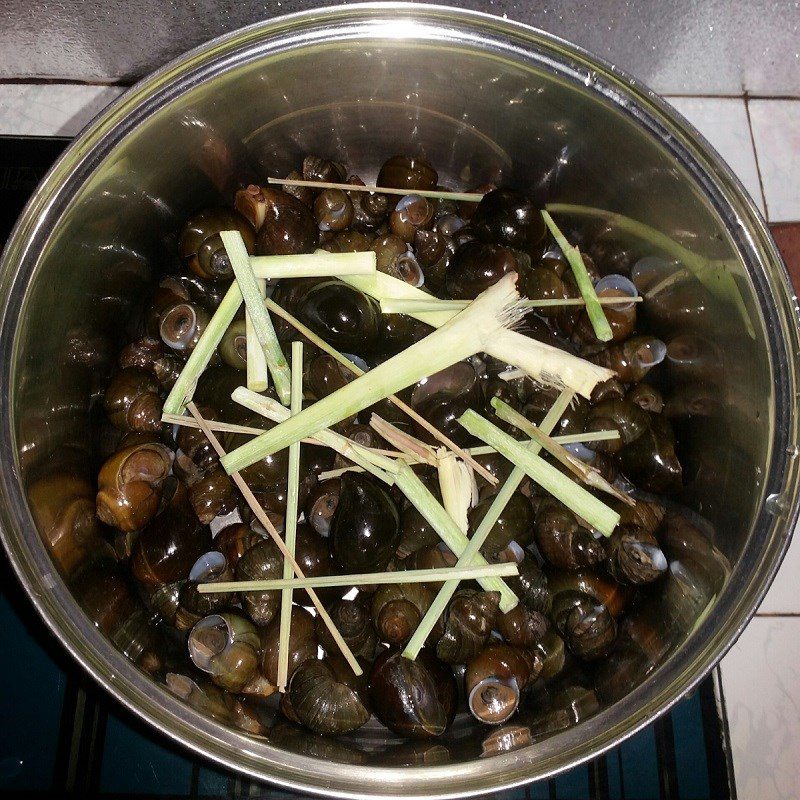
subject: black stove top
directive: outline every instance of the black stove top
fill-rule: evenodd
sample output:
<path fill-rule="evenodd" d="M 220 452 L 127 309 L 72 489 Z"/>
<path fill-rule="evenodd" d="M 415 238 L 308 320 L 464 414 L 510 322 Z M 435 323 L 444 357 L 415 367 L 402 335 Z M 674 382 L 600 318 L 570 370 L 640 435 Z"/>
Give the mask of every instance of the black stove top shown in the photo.
<path fill-rule="evenodd" d="M 13 575 L 3 553 L 0 557 L 0 629 L 4 636 L 4 656 L 0 670 L 3 689 L 0 700 L 0 792 L 5 796 L 58 797 L 264 798 L 268 800 L 299 800 L 303 795 L 278 789 L 224 772 L 185 751 L 138 720 L 96 686 L 64 652 L 36 614 Z M 718 710 L 713 677 L 707 678 L 696 691 L 676 705 L 672 711 L 609 753 L 546 782 L 491 795 L 498 800 L 724 800 L 732 797 L 723 725 Z M 64 138 L 0 137 L 0 241 L 5 241 L 21 209 L 50 165 L 69 142 Z"/>

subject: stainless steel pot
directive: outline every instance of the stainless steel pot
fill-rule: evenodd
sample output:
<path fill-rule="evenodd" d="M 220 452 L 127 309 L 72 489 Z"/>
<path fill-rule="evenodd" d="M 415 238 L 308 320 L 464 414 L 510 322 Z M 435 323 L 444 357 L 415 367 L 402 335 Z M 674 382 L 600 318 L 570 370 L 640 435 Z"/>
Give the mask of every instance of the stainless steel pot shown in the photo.
<path fill-rule="evenodd" d="M 60 159 L 29 202 L 2 256 L 0 440 L 3 542 L 24 587 L 47 624 L 84 667 L 120 701 L 176 740 L 226 766 L 291 787 L 333 796 L 460 796 L 504 788 L 546 776 L 595 755 L 646 725 L 696 684 L 736 639 L 766 591 L 786 548 L 797 514 L 797 309 L 778 253 L 758 212 L 728 168 L 686 121 L 636 81 L 558 38 L 496 18 L 437 6 L 385 4 L 315 10 L 247 28 L 198 48 L 137 85 L 92 123 Z M 489 180 L 526 187 L 579 227 L 604 223 L 617 244 L 649 258 L 640 268 L 667 272 L 659 292 L 666 309 L 655 321 L 667 338 L 689 332 L 716 352 L 701 387 L 713 386 L 713 399 L 679 422 L 687 482 L 682 500 L 706 518 L 714 541 L 734 568 L 683 616 L 656 668 L 638 673 L 623 697 L 578 724 L 531 743 L 504 753 L 503 736 L 492 738 L 497 755 L 482 757 L 491 747 L 467 720 L 460 720 L 450 741 L 427 754 L 398 744 L 377 726 L 339 744 L 276 734 L 265 741 L 235 731 L 190 708 L 147 674 L 158 666 L 145 612 L 97 551 L 92 520 L 93 494 L 83 475 L 99 430 L 93 407 L 107 359 L 123 335 L 124 321 L 160 269 L 175 262 L 175 233 L 189 211 L 228 196 L 234 179 L 287 173 L 307 151 L 341 159 L 367 180 L 388 153 L 423 152 L 439 169 L 445 183 L 476 184 Z"/>

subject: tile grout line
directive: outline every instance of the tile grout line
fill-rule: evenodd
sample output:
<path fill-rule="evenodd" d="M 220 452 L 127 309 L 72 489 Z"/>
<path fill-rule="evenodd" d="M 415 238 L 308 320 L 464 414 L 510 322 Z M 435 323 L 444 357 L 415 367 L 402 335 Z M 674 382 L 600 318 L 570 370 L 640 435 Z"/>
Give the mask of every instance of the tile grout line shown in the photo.
<path fill-rule="evenodd" d="M 749 105 L 750 96 L 745 91 L 743 98 L 748 127 L 756 168 L 762 200 L 764 207 L 764 215 L 767 222 L 769 222 L 769 207 L 767 202 L 761 170 L 757 146 L 753 129 Z"/>

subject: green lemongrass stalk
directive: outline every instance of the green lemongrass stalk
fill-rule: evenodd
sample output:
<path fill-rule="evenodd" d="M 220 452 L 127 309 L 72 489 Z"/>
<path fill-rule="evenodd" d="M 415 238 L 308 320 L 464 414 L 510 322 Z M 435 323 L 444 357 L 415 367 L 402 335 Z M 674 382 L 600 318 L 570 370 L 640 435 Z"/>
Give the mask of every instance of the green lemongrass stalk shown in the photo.
<path fill-rule="evenodd" d="M 458 559 L 455 569 L 467 568 L 474 563 L 480 549 L 525 475 L 523 468 L 516 465 L 494 498 L 486 514 Z M 414 660 L 449 603 L 459 584 L 460 580 L 454 576 L 443 585 L 403 651 L 404 657 Z M 553 430 L 574 396 L 572 392 L 564 391 L 559 396 L 541 423 L 541 428 L 549 432 Z M 537 443 L 532 442 L 527 445 L 531 453 L 537 454 L 541 448 Z"/>
<path fill-rule="evenodd" d="M 259 435 L 267 429 L 239 425 L 209 420 L 207 423 L 209 428 L 214 432 L 231 433 L 239 433 L 247 435 Z M 199 429 L 199 424 L 191 417 L 173 414 L 162 414 L 161 421 L 167 424 L 176 424 L 181 426 Z"/>
<path fill-rule="evenodd" d="M 294 556 L 295 552 L 299 499 L 300 441 L 289 446 L 288 463 L 287 498 L 285 521 L 284 540 L 288 551 Z M 293 589 L 288 587 L 282 590 L 280 613 L 278 666 L 278 691 L 285 691 L 288 681 L 289 643 Z M 303 398 L 303 345 L 301 341 L 292 342 L 291 361 L 291 399 L 290 412 L 293 416 L 301 411 Z M 283 571 L 283 579 L 293 578 L 293 570 L 288 560 L 284 558 Z"/>
<path fill-rule="evenodd" d="M 193 397 L 199 377 L 207 367 L 221 340 L 234 318 L 242 302 L 242 295 L 236 282 L 232 283 L 212 317 L 206 329 L 201 335 L 176 381 L 169 393 L 163 407 L 163 414 L 182 414 L 187 404 Z"/>
<path fill-rule="evenodd" d="M 416 463 L 426 463 L 433 466 L 437 466 L 438 458 L 434 449 L 420 440 L 401 430 L 373 412 L 370 419 L 369 425 L 380 436 L 410 458 L 414 459 Z"/>
<path fill-rule="evenodd" d="M 316 189 L 338 189 L 349 192 L 354 191 L 406 196 L 411 194 L 433 199 L 442 199 L 456 201 L 474 202 L 479 203 L 483 197 L 483 193 L 469 192 L 456 192 L 429 190 L 416 190 L 402 189 L 372 185 L 358 185 L 342 183 L 312 181 L 297 179 L 268 178 L 268 183 L 278 185 L 302 187 L 308 187 Z"/>
<path fill-rule="evenodd" d="M 586 484 L 612 496 L 629 505 L 635 505 L 635 501 L 628 495 L 620 491 L 602 477 L 598 470 L 580 460 L 568 451 L 564 447 L 542 431 L 533 423 L 500 399 L 496 397 L 490 401 L 498 417 L 512 425 L 540 444 L 543 448 Z"/>
<path fill-rule="evenodd" d="M 516 275 L 510 272 L 485 291 L 466 309 L 440 328 L 336 391 L 318 401 L 265 434 L 244 444 L 220 461 L 227 472 L 240 470 L 259 460 L 320 429 L 329 427 L 426 377 L 484 350 L 498 333 L 520 319 L 520 312 L 515 303 L 520 298 L 515 288 Z"/>
<path fill-rule="evenodd" d="M 295 589 L 340 587 L 345 586 L 380 585 L 403 583 L 423 583 L 444 581 L 455 577 L 459 580 L 511 577 L 518 574 L 518 567 L 514 562 L 495 564 L 485 564 L 464 568 L 454 567 L 373 573 L 322 576 L 302 578 L 222 582 L 199 584 L 198 589 L 201 594 L 211 594 L 232 592 L 254 592 L 282 590 L 288 587 Z"/>
<path fill-rule="evenodd" d="M 614 372 L 556 348 L 529 338 L 513 330 L 501 329 L 486 343 L 485 352 L 503 362 L 517 366 L 537 381 L 560 389 L 569 388 L 588 399 L 597 384 L 614 377 Z M 395 298 L 430 301 L 430 295 L 406 282 L 379 272 L 369 276 L 342 276 L 341 280 L 380 301 L 385 298 Z M 433 327 L 438 328 L 446 324 L 459 312 L 454 310 L 412 313 L 408 314 Z"/>
<path fill-rule="evenodd" d="M 349 472 L 355 472 L 362 473 L 366 471 L 364 468 L 354 465 L 321 472 L 318 475 L 318 481 L 321 483 L 327 480 L 338 478 Z"/>
<path fill-rule="evenodd" d="M 469 301 L 459 300 L 442 300 L 432 297 L 428 300 L 385 298 L 380 299 L 381 311 L 386 314 L 397 313 L 410 315 L 417 313 L 446 311 L 455 312 L 462 310 L 468 305 Z M 583 298 L 553 298 L 538 300 L 523 299 L 519 302 L 522 307 L 534 309 L 567 306 L 585 306 L 586 302 Z M 598 302 L 602 305 L 618 305 L 642 302 L 644 298 L 638 297 L 598 297 Z"/>
<path fill-rule="evenodd" d="M 472 458 L 464 449 L 460 447 L 414 409 L 395 395 L 391 394 L 387 398 L 390 402 L 418 424 L 434 438 L 469 463 L 475 471 L 483 477 L 491 485 L 496 485 L 498 481 L 488 470 Z M 354 374 L 360 376 L 364 374 L 364 370 L 361 369 L 349 359 L 330 345 L 286 310 L 267 297 L 265 304 L 272 313 L 286 321 L 307 339 L 348 369 Z"/>
<path fill-rule="evenodd" d="M 607 431 L 586 432 L 577 434 L 561 435 L 553 437 L 552 440 L 562 445 L 580 443 L 586 443 L 615 440 L 620 438 L 618 431 L 605 430 Z M 468 452 L 473 456 L 480 456 L 493 454 L 497 452 L 492 446 L 485 445 L 468 448 Z"/>
<path fill-rule="evenodd" d="M 620 515 L 596 498 L 585 489 L 538 456 L 533 454 L 527 447 L 469 408 L 459 419 L 460 424 L 472 435 L 495 447 L 499 453 L 524 470 L 527 475 L 591 526 L 605 535 L 610 536 L 620 519 Z"/>
<path fill-rule="evenodd" d="M 247 387 L 252 390 L 258 392 L 265 391 L 268 387 L 268 367 L 264 353 L 257 339 L 250 312 L 246 310 L 245 315 L 246 350 L 246 365 Z M 266 296 L 266 280 L 258 278 L 257 285 L 262 298 Z"/>
<path fill-rule="evenodd" d="M 443 506 L 465 535 L 468 531 L 468 513 L 473 504 L 477 501 L 477 489 L 469 468 L 452 453 L 443 450 L 438 456 L 437 471 Z"/>
<path fill-rule="evenodd" d="M 260 279 L 273 280 L 288 278 L 335 277 L 342 275 L 368 275 L 376 272 L 376 253 L 372 251 L 348 253 L 332 253 L 322 250 L 317 250 L 312 254 L 290 255 L 250 256 L 250 264 L 256 277 Z"/>
<path fill-rule="evenodd" d="M 311 442 L 330 448 L 390 485 L 394 482 L 393 476 L 397 471 L 397 466 L 394 460 L 359 444 L 329 429 L 324 429 L 314 432 Z M 290 418 L 291 412 L 272 398 L 264 397 L 248 390 L 244 387 L 239 387 L 230 395 L 235 402 L 280 424 Z"/>
<path fill-rule="evenodd" d="M 581 295 L 585 301 L 587 314 L 595 334 L 600 341 L 610 341 L 613 337 L 612 331 L 598 298 L 582 257 L 578 248 L 571 245 L 553 220 L 550 214 L 546 211 L 541 211 L 544 221 L 570 265 Z"/>
<path fill-rule="evenodd" d="M 469 545 L 469 540 L 466 535 L 408 465 L 401 465 L 395 480 L 397 486 L 428 523 L 437 533 L 442 540 L 457 557 L 461 555 Z M 479 583 L 487 591 L 495 591 L 500 593 L 500 609 L 505 613 L 517 605 L 518 598 L 501 578 L 480 578 Z M 469 566 L 480 566 L 487 563 L 483 556 L 476 553 Z"/>
<path fill-rule="evenodd" d="M 257 340 L 261 346 L 279 398 L 285 404 L 289 404 L 291 392 L 289 367 L 284 356 L 258 286 L 257 280 L 250 265 L 248 253 L 241 235 L 238 231 L 222 231 L 220 235 L 228 256 L 247 309 L 251 316 L 251 321 Z"/>

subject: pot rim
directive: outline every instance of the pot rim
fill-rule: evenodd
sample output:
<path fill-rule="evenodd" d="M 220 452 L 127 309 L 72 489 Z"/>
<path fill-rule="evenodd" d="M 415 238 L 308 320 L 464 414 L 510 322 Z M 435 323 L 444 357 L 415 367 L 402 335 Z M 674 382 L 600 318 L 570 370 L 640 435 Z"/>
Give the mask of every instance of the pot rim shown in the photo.
<path fill-rule="evenodd" d="M 798 403 L 796 362 L 800 349 L 798 313 L 787 272 L 762 217 L 733 174 L 702 136 L 675 110 L 634 78 L 562 39 L 535 28 L 482 13 L 444 6 L 394 2 L 358 4 L 303 11 L 249 26 L 209 41 L 172 61 L 128 90 L 87 125 L 45 176 L 17 222 L 0 260 L 0 378 L 8 388 L 13 385 L 16 322 L 22 309 L 25 291 L 51 230 L 49 224 L 66 210 L 75 191 L 92 171 L 133 129 L 186 89 L 252 59 L 276 52 L 333 41 L 396 38 L 463 46 L 555 72 L 574 85 L 589 86 L 666 147 L 701 188 L 728 229 L 748 267 L 769 340 L 775 399 L 775 423 L 762 503 L 738 563 L 748 565 L 748 574 L 736 568 L 714 611 L 684 643 L 680 660 L 672 657 L 626 697 L 581 724 L 528 747 L 491 758 L 442 766 L 380 767 L 334 763 L 282 750 L 230 729 L 193 710 L 141 672 L 90 623 L 56 571 L 34 526 L 20 485 L 9 391 L 0 396 L 0 536 L 16 573 L 41 617 L 74 657 L 113 696 L 140 717 L 190 749 L 227 767 L 287 787 L 332 797 L 460 797 L 507 789 L 549 776 L 593 758 L 631 736 L 668 709 L 702 680 L 737 639 L 768 589 L 786 551 L 798 514 Z M 769 545 L 758 550 L 758 538 Z"/>

